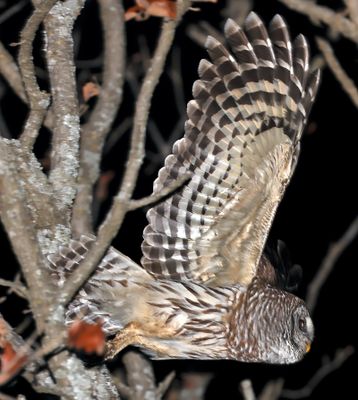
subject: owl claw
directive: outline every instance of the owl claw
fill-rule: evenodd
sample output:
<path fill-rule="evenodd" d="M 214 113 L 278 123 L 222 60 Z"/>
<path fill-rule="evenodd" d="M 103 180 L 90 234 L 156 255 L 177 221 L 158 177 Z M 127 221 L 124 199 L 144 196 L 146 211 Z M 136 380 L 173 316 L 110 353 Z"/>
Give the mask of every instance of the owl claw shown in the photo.
<path fill-rule="evenodd" d="M 105 348 L 105 352 L 104 354 L 105 360 L 110 360 L 114 358 L 118 353 L 126 347 L 131 344 L 134 344 L 135 340 L 135 338 L 132 333 L 125 329 L 121 330 L 123 331 L 118 332 L 114 338 L 108 341 L 107 342 Z"/>

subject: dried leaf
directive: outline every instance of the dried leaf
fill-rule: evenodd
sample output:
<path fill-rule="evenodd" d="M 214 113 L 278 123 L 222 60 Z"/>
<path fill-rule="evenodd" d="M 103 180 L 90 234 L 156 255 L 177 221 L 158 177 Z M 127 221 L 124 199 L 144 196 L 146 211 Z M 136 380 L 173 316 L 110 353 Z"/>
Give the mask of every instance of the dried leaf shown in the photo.
<path fill-rule="evenodd" d="M 4 385 L 17 375 L 22 369 L 26 363 L 27 359 L 28 359 L 27 355 L 20 351 L 16 352 L 10 342 L 5 342 L 0 350 L 0 386 Z"/>
<path fill-rule="evenodd" d="M 169 0 L 136 0 L 136 5 L 128 9 L 125 14 L 125 20 L 135 19 L 138 21 L 145 20 L 151 16 L 167 18 L 171 19 L 175 19 L 176 15 L 176 2 Z"/>
<path fill-rule="evenodd" d="M 93 97 L 97 97 L 99 95 L 100 91 L 100 86 L 93 82 L 88 82 L 83 86 L 82 90 L 82 94 L 84 101 L 85 102 L 86 102 Z"/>
<path fill-rule="evenodd" d="M 93 323 L 89 323 L 79 320 L 71 325 L 68 330 L 68 347 L 76 351 L 80 351 L 88 354 L 92 354 L 94 353 L 100 356 L 104 354 L 105 342 L 105 335 L 102 326 L 102 322 Z"/>

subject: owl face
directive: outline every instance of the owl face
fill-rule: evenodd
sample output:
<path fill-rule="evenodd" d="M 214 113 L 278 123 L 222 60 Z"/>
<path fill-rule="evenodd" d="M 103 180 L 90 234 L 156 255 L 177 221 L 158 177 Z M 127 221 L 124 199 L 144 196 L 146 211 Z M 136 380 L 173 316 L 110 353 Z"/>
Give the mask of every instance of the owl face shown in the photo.
<path fill-rule="evenodd" d="M 308 311 L 306 307 L 302 301 L 294 296 L 289 295 L 293 300 L 293 306 L 290 311 L 286 309 L 283 315 L 286 313 L 291 314 L 282 318 L 271 331 L 273 335 L 270 339 L 269 351 L 267 353 L 267 358 L 265 361 L 269 363 L 281 363 L 290 364 L 301 360 L 307 352 L 309 352 L 314 336 L 314 329 L 312 321 Z"/>
<path fill-rule="evenodd" d="M 275 288 L 256 280 L 246 293 L 246 299 L 236 313 L 232 314 L 232 326 L 236 327 L 234 332 L 232 331 L 228 341 L 230 356 L 240 361 L 255 362 L 261 362 L 273 364 L 288 364 L 300 361 L 309 350 L 314 336 L 314 328 L 308 310 L 303 301 L 294 295 L 283 290 Z"/>

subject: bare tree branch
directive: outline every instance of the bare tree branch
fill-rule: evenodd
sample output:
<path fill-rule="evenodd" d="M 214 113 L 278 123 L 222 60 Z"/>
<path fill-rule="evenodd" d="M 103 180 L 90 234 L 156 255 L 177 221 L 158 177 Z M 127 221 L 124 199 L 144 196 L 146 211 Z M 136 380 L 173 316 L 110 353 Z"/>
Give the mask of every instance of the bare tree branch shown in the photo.
<path fill-rule="evenodd" d="M 353 81 L 346 73 L 343 69 L 335 56 L 333 49 L 330 45 L 329 42 L 321 38 L 316 38 L 316 42 L 326 61 L 329 67 L 336 78 L 340 83 L 345 92 L 346 92 L 352 101 L 356 108 L 358 108 L 358 90 Z"/>
<path fill-rule="evenodd" d="M 40 3 L 28 20 L 21 33 L 21 40 L 19 54 L 18 58 L 20 70 L 24 85 L 27 98 L 29 99 L 30 113 L 20 140 L 24 148 L 31 150 L 33 144 L 36 139 L 47 109 L 49 104 L 49 96 L 46 92 L 41 91 L 37 83 L 32 54 L 32 44 L 36 33 L 40 25 L 57 0 L 46 0 Z"/>
<path fill-rule="evenodd" d="M 310 396 L 314 390 L 320 383 L 320 382 L 330 374 L 341 367 L 346 361 L 350 357 L 354 354 L 354 349 L 351 345 L 343 349 L 337 350 L 335 357 L 331 360 L 326 361 L 303 388 L 296 390 L 283 389 L 282 393 L 282 397 L 289 399 L 297 399 L 306 398 Z"/>
<path fill-rule="evenodd" d="M 352 242 L 358 234 L 358 216 L 357 216 L 340 239 L 338 241 L 331 245 L 317 272 L 315 276 L 308 287 L 306 302 L 309 309 L 313 312 L 315 308 L 317 301 L 318 296 L 322 287 L 326 281 L 334 266 L 336 262 L 341 255 L 344 251 Z"/>
<path fill-rule="evenodd" d="M 240 382 L 240 384 L 241 393 L 242 393 L 244 399 L 247 400 L 255 400 L 256 398 L 256 396 L 253 389 L 251 380 L 247 379 L 246 379 Z"/>
<path fill-rule="evenodd" d="M 23 181 L 18 179 L 16 167 L 18 162 L 18 157 L 16 149 L 20 144 L 16 141 L 9 141 L 5 139 L 0 139 L 0 198 L 1 220 L 6 229 L 16 255 L 20 263 L 29 289 L 28 294 L 29 301 L 40 332 L 41 331 L 48 313 L 54 289 L 52 286 L 48 271 L 37 240 L 35 229 L 32 223 L 32 218 L 26 205 L 26 201 Z"/>
<path fill-rule="evenodd" d="M 226 18 L 230 18 L 234 20 L 240 25 L 241 25 L 245 22 L 244 21 L 249 13 L 253 8 L 253 0 L 227 0 L 226 5 L 222 12 L 222 15 Z"/>
<path fill-rule="evenodd" d="M 180 188 L 189 178 L 189 175 L 184 175 L 179 177 L 174 181 L 172 181 L 169 185 L 165 187 L 159 192 L 153 193 L 150 195 L 141 199 L 135 200 L 131 200 L 128 207 L 128 210 L 131 211 L 148 205 L 157 202 L 176 190 Z"/>
<path fill-rule="evenodd" d="M 278 378 L 280 379 L 270 381 L 266 384 L 265 385 L 260 394 L 258 397 L 258 400 L 276 400 L 280 398 L 281 394 L 284 384 L 284 379 L 282 378 Z"/>
<path fill-rule="evenodd" d="M 145 359 L 145 357 L 138 353 L 134 352 L 130 352 L 123 356 L 123 362 L 126 368 L 128 385 L 126 385 L 120 382 L 116 382 L 118 388 L 121 394 L 129 400 L 142 400 L 149 399 L 158 400 L 162 398 L 174 378 L 175 374 L 172 372 L 156 387 L 155 379 L 152 367 L 149 361 Z"/>
<path fill-rule="evenodd" d="M 131 136 L 130 150 L 126 168 L 120 190 L 114 201 L 127 203 L 133 192 L 137 178 L 144 156 L 144 151 L 145 135 L 152 95 L 161 75 L 165 63 L 166 57 L 169 51 L 173 41 L 176 28 L 182 16 L 191 4 L 187 0 L 182 0 L 177 3 L 177 16 L 176 20 L 164 22 L 158 44 L 152 59 L 151 66 L 148 70 L 144 79 L 136 104 L 134 120 L 134 124 Z M 125 207 L 122 207 L 124 212 Z"/>
<path fill-rule="evenodd" d="M 190 5 L 190 2 L 184 0 L 177 3 L 178 8 L 177 19 L 164 22 L 157 47 L 153 56 L 151 65 L 144 79 L 139 96 L 137 101 L 132 134 L 130 151 L 128 159 L 125 173 L 121 187 L 114 200 L 114 204 L 108 213 L 98 232 L 97 239 L 95 243 L 88 253 L 86 258 L 72 275 L 70 280 L 63 287 L 58 303 L 60 307 L 65 306 L 69 302 L 92 273 L 121 226 L 122 222 L 127 211 L 144 155 L 144 144 L 146 127 L 151 99 L 155 88 L 164 67 L 165 60 L 171 46 L 174 36 L 175 30 L 182 16 Z"/>
<path fill-rule="evenodd" d="M 0 25 L 7 20 L 17 13 L 28 4 L 29 0 L 20 0 L 22 1 L 18 1 L 13 5 L 0 14 Z"/>
<path fill-rule="evenodd" d="M 15 61 L 11 55 L 0 41 L 0 73 L 8 83 L 18 97 L 26 104 L 28 104 L 28 98 L 27 98 L 19 69 Z M 44 122 L 44 124 L 47 128 L 51 130 L 53 126 L 53 118 L 54 118 L 51 106 L 47 111 Z"/>
<path fill-rule="evenodd" d="M 22 101 L 26 103 L 27 99 L 25 91 L 22 82 L 21 76 L 17 65 L 11 55 L 0 41 L 0 73 L 5 79 L 16 94 Z"/>
<path fill-rule="evenodd" d="M 203 21 L 198 24 L 194 24 L 190 25 L 187 29 L 187 33 L 189 37 L 201 47 L 205 47 L 205 45 L 208 35 L 210 35 L 222 43 L 225 43 L 225 38 L 223 34 L 207 22 Z"/>
<path fill-rule="evenodd" d="M 357 30 L 358 28 L 358 2 L 355 0 L 344 0 L 344 4 L 345 3 L 349 13 L 349 15 L 354 24 L 357 26 Z"/>
<path fill-rule="evenodd" d="M 356 25 L 351 21 L 347 18 L 335 12 L 327 7 L 321 6 L 312 1 L 306 0 L 278 0 L 291 9 L 301 13 L 309 17 L 314 24 L 317 21 L 322 22 L 329 26 L 332 30 L 340 33 L 347 38 L 358 44 L 358 30 Z"/>
<path fill-rule="evenodd" d="M 70 222 L 71 206 L 75 195 L 79 161 L 79 111 L 76 86 L 75 69 L 73 58 L 73 42 L 72 33 L 73 25 L 84 4 L 84 0 L 73 1 L 67 0 L 63 2 L 57 2 L 51 10 L 45 20 L 46 54 L 50 80 L 53 106 L 55 116 L 52 143 L 51 168 L 49 179 L 52 185 L 57 208 L 61 211 L 62 217 L 61 223 L 68 227 Z"/>
<path fill-rule="evenodd" d="M 104 60 L 103 81 L 97 103 L 87 123 L 82 127 L 81 140 L 80 169 L 78 185 L 78 190 L 74 204 L 72 222 L 73 232 L 77 236 L 86 232 L 92 232 L 93 228 L 92 213 L 93 187 L 99 176 L 100 161 L 105 139 L 113 123 L 122 98 L 124 78 L 125 58 L 125 46 L 124 11 L 121 3 L 116 0 L 99 0 L 101 18 L 104 35 Z"/>
<path fill-rule="evenodd" d="M 0 278 L 0 286 L 11 288 L 13 292 L 17 294 L 17 295 L 26 299 L 28 298 L 28 295 L 27 290 L 23 285 L 18 282 L 11 281 L 3 279 Z"/>

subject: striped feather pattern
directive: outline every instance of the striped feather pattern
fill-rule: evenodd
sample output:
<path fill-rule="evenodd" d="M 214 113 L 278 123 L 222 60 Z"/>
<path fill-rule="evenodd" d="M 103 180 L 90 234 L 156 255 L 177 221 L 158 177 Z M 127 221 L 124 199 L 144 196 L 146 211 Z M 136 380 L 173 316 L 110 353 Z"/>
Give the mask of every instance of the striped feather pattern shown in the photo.
<path fill-rule="evenodd" d="M 167 157 L 154 186 L 155 193 L 184 173 L 191 174 L 191 179 L 181 190 L 147 212 L 148 223 L 144 233 L 142 266 L 157 277 L 204 282 L 212 285 L 240 283 L 248 284 L 255 274 L 275 211 L 294 169 L 299 149 L 299 141 L 317 90 L 319 72 L 309 73 L 308 47 L 303 35 L 298 36 L 292 46 L 286 25 L 280 16 L 276 15 L 270 23 L 268 32 L 258 16 L 252 12 L 246 19 L 243 30 L 233 20 L 228 20 L 225 26 L 225 35 L 231 51 L 213 37 L 208 37 L 206 45 L 211 61 L 202 60 L 199 65 L 199 79 L 193 85 L 193 100 L 188 103 L 184 137 L 173 145 L 173 153 Z"/>
<path fill-rule="evenodd" d="M 141 280 L 149 282 L 152 278 L 139 266 L 129 258 L 112 247 L 110 247 L 98 266 L 95 273 L 86 283 L 79 292 L 75 299 L 70 304 L 66 312 L 66 323 L 70 323 L 77 319 L 83 320 L 89 323 L 99 321 L 103 322 L 103 330 L 108 334 L 112 334 L 123 328 L 127 319 L 129 320 L 131 316 L 131 295 L 135 296 L 134 290 L 128 295 L 128 287 L 131 281 Z M 52 274 L 59 286 L 62 286 L 65 282 L 78 267 L 95 241 L 95 236 L 91 235 L 83 235 L 77 240 L 71 240 L 68 246 L 62 246 L 57 253 L 47 256 Z"/>

